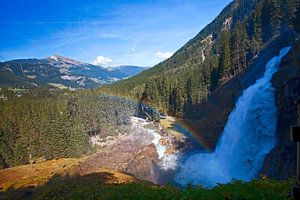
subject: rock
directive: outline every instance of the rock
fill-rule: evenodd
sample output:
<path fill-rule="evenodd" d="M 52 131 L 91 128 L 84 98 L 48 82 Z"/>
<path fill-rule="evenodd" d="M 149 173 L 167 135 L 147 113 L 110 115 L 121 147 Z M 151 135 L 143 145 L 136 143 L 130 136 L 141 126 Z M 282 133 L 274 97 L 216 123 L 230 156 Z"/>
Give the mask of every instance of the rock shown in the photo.
<path fill-rule="evenodd" d="M 150 181 L 155 183 L 157 178 L 158 174 L 155 173 L 154 168 L 154 164 L 155 166 L 159 162 L 158 157 L 154 144 L 152 144 L 147 147 L 138 153 L 133 155 L 128 164 L 128 168 L 125 172 L 127 173 L 134 174 L 138 179 Z"/>
<path fill-rule="evenodd" d="M 158 172 L 154 170 L 155 166 L 159 161 L 155 145 L 151 143 L 153 139 L 152 137 L 143 126 L 144 120 L 137 118 L 133 118 L 132 128 L 129 133 L 120 136 L 111 141 L 106 141 L 106 148 L 96 154 L 96 155 L 89 158 L 83 163 L 79 167 L 80 174 L 86 174 L 94 172 L 101 168 L 105 168 L 125 173 L 133 174 L 136 177 L 140 179 L 149 181 L 156 182 L 158 176 L 159 176 Z"/>
<path fill-rule="evenodd" d="M 294 177 L 296 173 L 296 144 L 290 141 L 290 125 L 297 125 L 297 121 L 300 122 L 300 117 L 297 112 L 300 102 L 300 41 L 298 40 L 294 45 L 291 50 L 286 57 L 283 58 L 279 70 L 276 74 L 273 79 L 273 84 L 276 89 L 276 101 L 278 109 L 278 119 L 276 137 L 277 142 L 275 147 L 267 157 L 266 157 L 264 165 L 261 171 L 271 178 L 284 179 Z"/>
<path fill-rule="evenodd" d="M 278 54 L 280 49 L 289 45 L 294 42 L 295 34 L 292 30 L 276 39 L 270 44 L 250 63 L 248 68 L 243 72 L 234 77 L 211 94 L 206 101 L 195 107 L 195 109 L 199 115 L 196 119 L 189 119 L 186 121 L 194 130 L 197 135 L 197 139 L 206 150 L 212 150 L 216 147 L 217 143 L 227 121 L 228 116 L 233 109 L 236 101 L 241 94 L 243 90 L 247 88 L 263 75 L 266 64 L 274 55 Z M 295 176 L 296 158 L 296 145 L 289 140 L 289 127 L 297 123 L 297 103 L 300 99 L 299 97 L 300 89 L 300 55 L 299 40 L 290 53 L 283 59 L 279 70 L 274 77 L 272 82 L 276 90 L 276 99 L 278 111 L 277 134 L 276 132 L 277 141 L 276 146 L 266 158 L 261 172 L 273 178 L 283 179 Z"/>
<path fill-rule="evenodd" d="M 193 128 L 193 132 L 194 132 L 198 135 L 197 140 L 201 143 L 203 147 L 210 151 L 215 148 L 221 134 L 227 121 L 228 116 L 233 109 L 238 98 L 242 94 L 243 90 L 254 84 L 257 79 L 263 76 L 267 62 L 275 55 L 278 54 L 280 49 L 286 46 L 290 43 L 290 38 L 294 38 L 294 32 L 291 31 L 284 34 L 284 36 L 279 37 L 273 42 L 266 47 L 255 59 L 250 62 L 246 70 L 240 73 L 234 77 L 229 81 L 220 87 L 215 91 L 208 97 L 207 101 L 201 103 L 194 108 L 198 114 L 197 119 L 188 119 L 185 121 L 189 126 Z"/>
<path fill-rule="evenodd" d="M 173 148 L 168 148 L 166 152 L 165 151 L 166 155 L 171 155 L 176 153 L 176 150 Z"/>

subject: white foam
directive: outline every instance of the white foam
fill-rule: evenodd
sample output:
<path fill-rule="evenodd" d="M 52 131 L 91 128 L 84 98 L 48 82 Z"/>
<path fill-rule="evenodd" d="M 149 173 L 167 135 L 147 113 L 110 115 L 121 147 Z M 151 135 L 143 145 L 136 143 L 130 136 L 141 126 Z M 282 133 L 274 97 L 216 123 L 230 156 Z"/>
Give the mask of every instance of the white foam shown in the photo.
<path fill-rule="evenodd" d="M 226 183 L 234 179 L 239 179 L 248 181 L 255 177 L 256 173 L 262 166 L 265 157 L 275 145 L 275 136 L 277 120 L 277 113 L 274 94 L 275 89 L 272 86 L 271 81 L 273 74 L 277 71 L 282 57 L 289 51 L 290 47 L 286 47 L 280 51 L 280 55 L 273 58 L 267 63 L 265 72 L 263 77 L 254 84 L 245 90 L 237 102 L 235 108 L 230 115 L 216 149 L 213 153 L 198 153 L 191 156 L 185 161 L 175 179 L 175 181 L 182 185 L 185 185 L 192 182 L 194 184 L 201 184 L 208 187 L 214 186 L 218 183 Z"/>

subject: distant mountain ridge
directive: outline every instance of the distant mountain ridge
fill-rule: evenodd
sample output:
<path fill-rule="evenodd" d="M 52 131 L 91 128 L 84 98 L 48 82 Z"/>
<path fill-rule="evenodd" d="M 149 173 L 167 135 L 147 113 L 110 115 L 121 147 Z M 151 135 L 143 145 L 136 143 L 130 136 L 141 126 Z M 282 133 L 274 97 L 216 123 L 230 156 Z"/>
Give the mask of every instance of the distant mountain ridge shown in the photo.
<path fill-rule="evenodd" d="M 32 87 L 50 85 L 62 87 L 81 88 L 95 88 L 105 84 L 128 78 L 139 73 L 147 68 L 135 66 L 128 66 L 110 67 L 108 68 L 78 61 L 58 55 L 54 55 L 44 59 L 22 59 L 0 62 L 0 86 L 13 87 Z"/>

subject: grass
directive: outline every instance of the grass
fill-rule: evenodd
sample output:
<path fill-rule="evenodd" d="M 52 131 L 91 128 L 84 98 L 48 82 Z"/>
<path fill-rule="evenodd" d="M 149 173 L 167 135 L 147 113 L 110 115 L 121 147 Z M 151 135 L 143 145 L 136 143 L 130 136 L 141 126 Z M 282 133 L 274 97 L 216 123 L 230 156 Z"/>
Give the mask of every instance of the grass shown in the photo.
<path fill-rule="evenodd" d="M 183 136 L 184 136 L 181 132 L 177 131 L 174 128 L 173 130 L 173 126 L 176 122 L 176 119 L 174 117 L 168 116 L 167 115 L 166 119 L 162 119 L 161 118 L 160 123 L 169 134 L 175 136 L 173 137 L 179 138 Z"/>
<path fill-rule="evenodd" d="M 200 186 L 193 186 L 191 185 L 184 189 L 169 185 L 167 186 L 160 186 L 147 182 L 138 180 L 132 176 L 127 174 L 115 172 L 110 170 L 100 169 L 89 174 L 83 173 L 81 176 L 77 175 L 77 166 L 85 160 L 83 159 L 59 159 L 36 164 L 20 166 L 3 170 L 0 171 L 0 199 L 88 199 L 111 200 L 117 199 L 128 200 L 154 200 L 158 199 L 165 200 L 171 199 L 172 200 L 220 200 L 240 200 L 244 199 L 248 200 L 280 200 L 289 199 L 290 191 L 291 186 L 294 184 L 294 180 L 277 181 L 273 180 L 254 180 L 250 182 L 234 181 L 228 184 L 220 185 L 212 189 L 207 189 Z"/>
<path fill-rule="evenodd" d="M 77 166 L 80 160 L 73 158 L 64 158 L 62 159 L 54 160 L 43 162 L 37 164 L 25 165 L 15 167 L 2 170 L 0 170 L 0 191 L 4 191 L 8 189 L 8 188 L 12 188 L 16 189 L 31 186 L 36 186 L 44 184 L 54 177 L 56 175 L 62 175 L 71 173 L 72 169 Z"/>
<path fill-rule="evenodd" d="M 18 88 L 9 88 L 8 90 L 12 91 L 16 93 L 17 92 L 26 92 L 27 90 L 28 89 Z"/>
<path fill-rule="evenodd" d="M 295 182 L 292 180 L 281 181 L 263 180 L 254 180 L 250 182 L 232 181 L 234 182 L 224 185 L 220 185 L 212 189 L 206 189 L 199 186 L 189 186 L 185 189 L 181 189 L 173 186 L 158 186 L 150 183 L 142 182 L 138 182 L 123 184 L 109 184 L 103 183 L 103 178 L 98 178 L 98 174 L 94 174 L 86 176 L 71 178 L 56 178 L 46 185 L 33 189 L 11 190 L 3 194 L 2 199 L 76 199 L 88 199 L 111 200 L 117 199 L 128 200 L 169 200 L 167 199 L 176 200 L 225 200 L 223 199 L 234 200 L 246 199 L 253 200 L 280 200 L 289 199 L 291 185 Z"/>

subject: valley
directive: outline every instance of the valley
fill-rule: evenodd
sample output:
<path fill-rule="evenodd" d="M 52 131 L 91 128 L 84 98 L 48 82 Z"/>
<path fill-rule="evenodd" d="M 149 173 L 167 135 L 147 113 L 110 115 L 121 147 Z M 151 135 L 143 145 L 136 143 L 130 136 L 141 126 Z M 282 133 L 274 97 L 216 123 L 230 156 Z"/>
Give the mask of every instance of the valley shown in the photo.
<path fill-rule="evenodd" d="M 150 122 L 138 117 L 131 117 L 131 127 L 132 129 L 128 135 L 117 136 L 113 139 L 107 142 L 101 143 L 101 148 L 93 154 L 78 158 L 65 158 L 46 161 L 41 161 L 34 164 L 26 165 L 0 170 L 0 197 L 4 199 L 10 199 L 55 198 L 59 193 L 59 198 L 76 198 L 81 195 L 87 198 L 92 198 L 96 194 L 90 193 L 90 190 L 97 192 L 97 196 L 101 194 L 101 199 L 109 197 L 119 199 L 116 191 L 121 192 L 122 199 L 125 195 L 133 199 L 147 195 L 150 198 L 156 198 L 164 196 L 167 198 L 177 199 L 183 196 L 188 196 L 192 199 L 202 196 L 203 199 L 218 198 L 226 198 L 227 194 L 223 194 L 224 186 L 228 192 L 233 191 L 239 188 L 239 193 L 232 192 L 239 197 L 246 195 L 245 197 L 249 197 L 248 193 L 253 190 L 261 192 L 254 195 L 254 198 L 265 198 L 269 199 L 280 198 L 286 198 L 291 184 L 293 180 L 282 182 L 274 182 L 255 180 L 251 182 L 247 183 L 232 182 L 219 188 L 218 186 L 210 190 L 198 188 L 182 189 L 176 189 L 169 186 L 161 186 L 167 184 L 176 184 L 180 175 L 176 175 L 179 171 L 181 165 L 186 162 L 186 158 L 199 153 L 199 146 L 193 147 L 195 140 L 184 136 L 187 132 L 183 133 L 177 132 L 174 136 L 174 129 L 171 134 L 167 133 L 174 126 L 181 126 L 176 123 L 165 129 L 158 123 Z M 70 187 L 77 190 L 76 194 L 66 192 Z M 96 144 L 95 138 L 89 138 Z M 168 117 L 174 124 L 174 119 Z M 115 191 L 109 194 L 108 191 Z M 272 192 L 267 192 L 265 188 Z M 132 187 L 136 190 L 131 191 Z M 186 145 L 189 144 L 188 149 Z"/>
<path fill-rule="evenodd" d="M 132 116 L 128 133 L 124 133 L 115 137 L 109 136 L 100 142 L 98 136 L 91 136 L 90 140 L 93 145 L 99 147 L 96 152 L 78 159 L 72 158 L 51 160 L 47 161 L 41 160 L 29 165 L 25 165 L 12 168 L 6 169 L 0 171 L 1 180 L 0 185 L 2 191 L 6 191 L 8 188 L 13 189 L 18 189 L 33 186 L 37 187 L 46 183 L 55 176 L 84 176 L 89 174 L 106 172 L 107 171 L 120 172 L 126 174 L 130 174 L 140 180 L 149 181 L 158 184 L 165 184 L 173 182 L 173 175 L 178 169 L 181 157 L 193 148 L 193 139 L 185 136 L 183 134 L 174 136 L 168 133 L 159 123 L 147 121 L 145 119 Z M 190 144 L 188 149 L 186 144 Z"/>
<path fill-rule="evenodd" d="M 136 27 L 145 28 L 141 34 L 133 36 L 125 31 L 80 38 L 94 41 L 90 49 L 77 46 L 81 53 L 80 57 L 90 61 L 93 56 L 86 53 L 97 50 L 97 60 L 88 63 L 57 55 L 41 59 L 16 59 L 0 62 L 0 199 L 210 199 L 298 199 L 290 191 L 292 184 L 300 188 L 300 180 L 297 173 L 297 145 L 290 140 L 290 126 L 300 125 L 300 0 L 232 0 L 212 21 L 174 53 L 153 48 L 160 45 L 149 32 L 145 24 Z M 163 59 L 151 68 L 117 64 L 119 59 L 128 62 L 132 59 L 139 63 L 146 54 L 146 64 L 156 57 Z M 116 26 L 132 24 L 123 22 L 130 16 L 139 14 L 130 12 L 125 14 Z M 91 22 L 84 25 L 110 27 L 115 23 Z M 155 47 L 145 50 L 137 43 L 146 41 Z M 115 52 L 109 57 L 104 57 L 102 48 L 108 43 L 107 52 Z M 105 40 L 98 48 L 96 39 Z M 121 14 L 112 12 L 110 17 Z M 57 26 L 65 23 L 50 23 Z M 81 25 L 79 32 L 86 29 Z M 191 8 L 183 6 L 180 10 Z"/>

